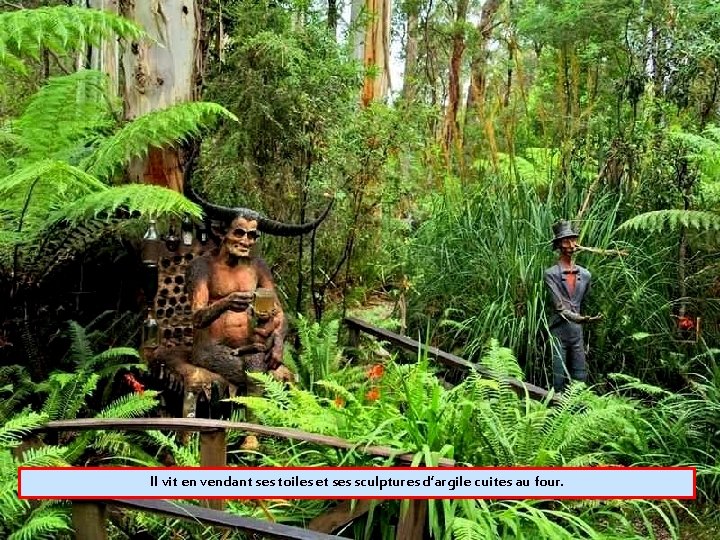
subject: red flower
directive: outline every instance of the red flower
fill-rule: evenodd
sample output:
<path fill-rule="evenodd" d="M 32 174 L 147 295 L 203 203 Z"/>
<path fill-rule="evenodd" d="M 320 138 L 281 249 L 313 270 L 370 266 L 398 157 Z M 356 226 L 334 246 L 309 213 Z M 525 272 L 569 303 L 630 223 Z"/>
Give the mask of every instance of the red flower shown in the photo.
<path fill-rule="evenodd" d="M 369 401 L 374 401 L 380 398 L 380 391 L 377 387 L 373 387 L 367 392 L 366 397 Z"/>
<path fill-rule="evenodd" d="M 345 400 L 340 396 L 336 396 L 334 402 L 335 406 L 339 408 L 342 408 L 345 404 Z"/>
<path fill-rule="evenodd" d="M 687 316 L 682 316 L 678 318 L 678 327 L 682 330 L 691 330 L 695 328 L 695 321 L 691 317 Z"/>
<path fill-rule="evenodd" d="M 372 380 L 377 380 L 383 377 L 384 372 L 384 368 L 382 364 L 377 364 L 372 366 L 368 369 L 366 373 L 368 378 Z"/>
<path fill-rule="evenodd" d="M 137 380 L 132 374 L 128 373 L 124 377 L 128 385 L 132 387 L 134 392 L 139 394 L 143 393 L 145 389 L 144 385 Z"/>

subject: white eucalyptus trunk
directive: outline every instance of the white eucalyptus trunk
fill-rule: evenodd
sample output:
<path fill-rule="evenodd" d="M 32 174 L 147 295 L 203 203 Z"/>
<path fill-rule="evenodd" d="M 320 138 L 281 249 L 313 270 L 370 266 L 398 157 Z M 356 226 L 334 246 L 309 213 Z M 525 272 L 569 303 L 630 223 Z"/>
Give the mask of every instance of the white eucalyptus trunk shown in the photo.
<path fill-rule="evenodd" d="M 156 42 L 147 39 L 129 44 L 124 48 L 120 61 L 123 78 L 121 90 L 124 106 L 124 115 L 127 120 L 180 103 L 195 100 L 198 92 L 198 74 L 202 72 L 200 44 L 200 13 L 196 0 L 129 0 L 121 3 L 121 15 L 139 24 Z M 132 163 L 128 170 L 131 180 L 162 185 L 182 192 L 182 177 L 177 151 L 170 149 L 152 149 L 146 159 Z"/>
<path fill-rule="evenodd" d="M 120 50 L 119 43 L 117 38 L 104 39 L 100 46 L 93 46 L 90 52 L 90 67 L 96 70 L 105 72 L 109 77 L 109 84 L 113 95 L 117 96 L 119 92 L 120 79 L 119 74 L 119 66 Z M 119 0 L 89 0 L 87 5 L 91 8 L 106 11 L 116 15 L 119 14 Z"/>
<path fill-rule="evenodd" d="M 391 40 L 390 35 L 392 7 L 392 0 L 366 0 L 365 9 L 369 16 L 365 30 L 363 63 L 366 69 L 374 68 L 374 77 L 366 76 L 362 96 L 363 105 L 367 106 L 370 102 L 383 99 L 387 96 L 390 85 L 390 52 Z"/>

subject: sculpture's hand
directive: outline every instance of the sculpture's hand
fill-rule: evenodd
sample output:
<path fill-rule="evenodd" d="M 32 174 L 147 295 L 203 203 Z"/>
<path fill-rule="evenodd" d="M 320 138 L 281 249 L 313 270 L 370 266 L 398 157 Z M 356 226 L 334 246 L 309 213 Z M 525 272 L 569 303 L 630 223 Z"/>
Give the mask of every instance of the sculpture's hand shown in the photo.
<path fill-rule="evenodd" d="M 226 297 L 225 301 L 227 305 L 227 309 L 238 312 L 242 312 L 247 310 L 254 297 L 253 293 L 249 292 L 233 292 Z"/>
<path fill-rule="evenodd" d="M 598 315 L 586 317 L 586 322 L 590 322 L 590 323 L 594 322 L 598 322 L 602 320 L 604 318 L 602 314 L 598 314 Z"/>

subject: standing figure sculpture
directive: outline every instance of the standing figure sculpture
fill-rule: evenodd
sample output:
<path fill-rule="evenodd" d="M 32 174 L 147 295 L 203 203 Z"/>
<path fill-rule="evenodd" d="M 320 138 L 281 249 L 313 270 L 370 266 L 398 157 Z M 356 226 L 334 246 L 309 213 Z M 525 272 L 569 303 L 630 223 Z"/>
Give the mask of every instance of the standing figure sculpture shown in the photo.
<path fill-rule="evenodd" d="M 286 320 L 280 303 L 277 298 L 271 272 L 264 260 L 252 253 L 261 232 L 281 236 L 296 236 L 312 231 L 324 220 L 332 205 L 332 201 L 320 217 L 314 221 L 298 225 L 290 225 L 271 220 L 252 210 L 244 208 L 229 208 L 209 203 L 197 195 L 190 185 L 190 167 L 186 170 L 185 185 L 188 196 L 200 204 L 209 217 L 222 223 L 227 229 L 222 236 L 219 248 L 192 261 L 187 273 L 187 284 L 192 309 L 193 337 L 191 363 L 220 375 L 246 395 L 261 395 L 262 389 L 247 373 L 275 371 L 277 378 L 290 374 L 282 367 Z"/>
<path fill-rule="evenodd" d="M 601 320 L 602 316 L 581 316 L 581 307 L 591 288 L 591 273 L 586 269 L 574 263 L 574 255 L 578 248 L 577 242 L 578 234 L 574 232 L 568 221 L 559 221 L 553 225 L 554 237 L 552 241 L 553 249 L 559 251 L 558 263 L 544 271 L 544 280 L 550 294 L 554 311 L 549 320 L 552 348 L 553 372 L 553 387 L 556 392 L 562 392 L 570 379 L 584 382 L 587 378 L 587 368 L 582 325 Z"/>

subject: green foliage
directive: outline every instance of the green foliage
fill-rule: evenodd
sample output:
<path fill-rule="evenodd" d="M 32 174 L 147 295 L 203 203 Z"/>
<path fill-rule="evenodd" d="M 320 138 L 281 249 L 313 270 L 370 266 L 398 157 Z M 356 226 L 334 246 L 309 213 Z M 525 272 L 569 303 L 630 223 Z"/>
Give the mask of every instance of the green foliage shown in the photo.
<path fill-rule="evenodd" d="M 100 143 L 93 153 L 80 164 L 90 174 L 102 179 L 107 179 L 119 168 L 127 164 L 131 159 L 144 156 L 150 147 L 161 147 L 192 138 L 200 134 L 202 128 L 210 126 L 223 117 L 237 122 L 237 117 L 218 104 L 199 102 L 190 102 L 172 106 L 166 109 L 151 112 L 126 125 L 113 135 Z"/>
<path fill-rule="evenodd" d="M 143 31 L 130 21 L 103 11 L 76 7 L 58 6 L 48 8 L 26 9 L 0 13 L 0 66 L 24 72 L 25 68 L 23 57 L 28 56 L 38 58 L 43 49 L 48 49 L 57 54 L 61 54 L 80 49 L 90 44 L 97 45 L 106 37 L 120 36 L 132 39 L 139 39 L 144 35 Z"/>
<path fill-rule="evenodd" d="M 199 207 L 174 191 L 156 186 L 138 184 L 122 186 L 110 186 L 106 183 L 118 168 L 143 155 L 151 147 L 164 147 L 195 135 L 221 118 L 235 119 L 224 108 L 212 103 L 187 103 L 151 113 L 123 126 L 117 126 L 105 93 L 107 76 L 91 71 L 82 71 L 71 75 L 52 79 L 30 103 L 23 114 L 11 124 L 18 142 L 14 153 L 6 162 L 7 174 L 0 179 L 0 194 L 4 198 L 0 208 L 0 228 L 5 240 L 0 247 L 0 267 L 9 273 L 12 267 L 24 274 L 26 280 L 47 279 L 51 272 L 110 233 L 135 234 L 127 227 L 133 224 L 123 217 L 135 215 L 201 216 Z"/>
<path fill-rule="evenodd" d="M 617 445 L 629 447 L 645 437 L 644 411 L 638 403 L 615 396 L 598 396 L 580 384 L 573 385 L 557 407 L 519 397 L 503 379 L 521 372 L 511 352 L 492 341 L 481 361 L 482 366 L 499 377 L 499 381 L 472 375 L 450 391 L 441 385 L 423 356 L 414 364 L 402 365 L 387 363 L 381 376 L 343 387 L 334 382 L 353 378 L 342 372 L 315 384 L 335 392 L 336 398 L 330 399 L 296 388 L 288 389 L 270 377 L 257 375 L 266 388 L 266 398 L 237 398 L 238 402 L 247 404 L 264 424 L 293 427 L 345 438 L 358 444 L 381 444 L 416 454 L 415 464 L 434 465 L 439 457 L 451 457 L 461 464 L 475 466 L 578 466 L 615 463 Z M 480 538 L 498 537 L 515 538 L 553 537 L 564 538 L 599 538 L 602 523 L 612 522 L 616 535 L 607 538 L 635 538 L 630 515 L 649 517 L 654 514 L 668 522 L 671 531 L 676 527 L 672 507 L 638 503 L 619 503 L 611 509 L 572 503 L 555 504 L 539 501 L 498 502 L 431 500 L 428 521 L 435 538 L 478 534 Z M 307 445 L 293 445 L 293 454 L 302 456 L 302 464 L 325 465 L 350 464 L 352 456 L 339 457 L 329 452 L 314 451 Z M 291 464 L 283 445 L 269 443 L 264 460 L 277 465 L 274 456 L 283 451 L 281 464 Z M 341 371 L 359 371 L 347 366 Z"/>
<path fill-rule="evenodd" d="M 708 211 L 674 210 L 657 210 L 659 211 L 649 212 L 635 216 L 622 224 L 619 228 L 652 233 L 677 232 L 681 227 L 694 229 L 700 231 L 716 231 L 720 230 L 720 215 Z"/>
<path fill-rule="evenodd" d="M 298 382 L 303 389 L 312 390 L 316 382 L 326 379 L 339 368 L 342 352 L 337 343 L 339 324 L 339 319 L 331 320 L 322 324 L 317 322 L 311 322 L 301 315 L 296 319 L 298 335 L 300 339 L 300 354 L 294 355 L 286 351 L 285 363 L 298 378 Z"/>

